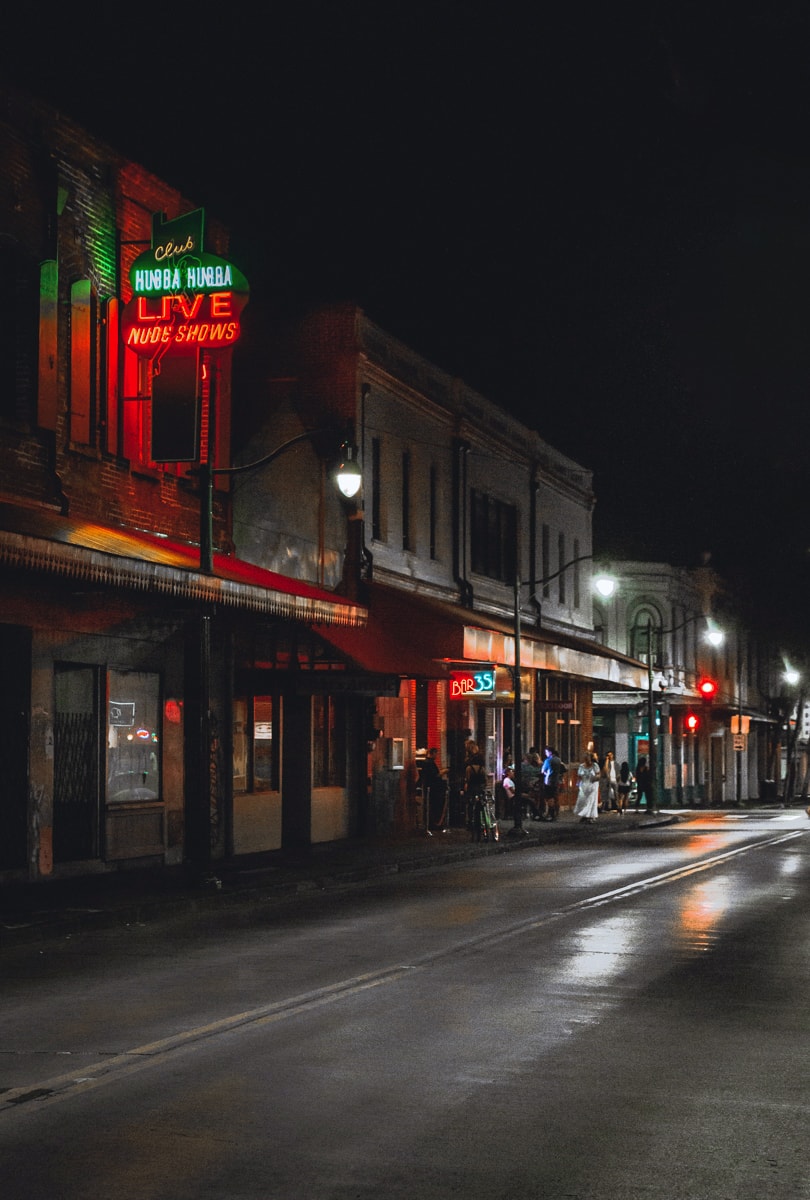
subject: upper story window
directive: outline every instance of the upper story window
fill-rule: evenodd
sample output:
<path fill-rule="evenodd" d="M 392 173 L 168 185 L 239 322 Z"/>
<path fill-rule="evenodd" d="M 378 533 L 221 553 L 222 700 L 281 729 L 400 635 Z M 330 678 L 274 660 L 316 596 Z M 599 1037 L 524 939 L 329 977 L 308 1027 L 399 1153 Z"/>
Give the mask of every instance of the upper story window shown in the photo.
<path fill-rule="evenodd" d="M 653 666 L 661 666 L 663 662 L 662 630 L 661 615 L 654 610 L 649 608 L 643 608 L 636 611 L 630 631 L 630 655 L 640 661 L 649 662 L 651 653 L 651 662 Z"/>
<path fill-rule="evenodd" d="M 541 565 L 543 585 L 542 586 L 542 595 L 544 599 L 548 599 L 550 594 L 550 588 L 549 577 L 551 573 L 551 557 L 550 559 L 551 533 L 550 528 L 547 524 L 543 524 L 541 536 Z"/>
<path fill-rule="evenodd" d="M 401 516 L 402 538 L 402 548 L 406 551 L 413 551 L 413 542 L 411 524 L 411 503 L 412 465 L 410 451 L 405 450 L 402 455 L 402 470 L 401 491 L 402 511 Z"/>
<path fill-rule="evenodd" d="M 512 582 L 515 576 L 517 513 L 516 507 L 476 490 L 471 491 L 471 564 L 474 572 L 504 582 Z"/>
<path fill-rule="evenodd" d="M 3 279 L 3 287 L 0 293 L 0 417 L 16 421 L 31 421 L 36 393 L 36 343 L 31 331 L 36 330 L 36 306 L 39 290 L 37 267 L 32 263 L 27 263 L 13 246 L 2 246 L 0 250 L 0 274 Z"/>
<path fill-rule="evenodd" d="M 371 468 L 372 472 L 371 489 L 372 498 L 371 505 L 371 535 L 373 540 L 380 541 L 384 540 L 381 476 L 381 441 L 380 437 L 373 437 L 371 445 Z"/>

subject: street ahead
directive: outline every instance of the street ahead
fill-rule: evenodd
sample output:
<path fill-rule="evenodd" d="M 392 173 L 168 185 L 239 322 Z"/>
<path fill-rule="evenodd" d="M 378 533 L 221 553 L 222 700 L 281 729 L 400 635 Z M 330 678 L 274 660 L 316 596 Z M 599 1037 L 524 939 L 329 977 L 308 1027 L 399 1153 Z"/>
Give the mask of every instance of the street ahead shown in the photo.
<path fill-rule="evenodd" d="M 417 1200 L 449 1197 L 708 1200 L 808 1200 L 810 1191 L 807 1151 L 810 823 L 802 810 L 694 815 L 670 827 L 607 835 L 586 844 L 555 845 L 492 856 L 257 913 L 102 931 L 0 954 L 0 1194 L 12 1200 L 114 1197 L 118 1200 Z"/>

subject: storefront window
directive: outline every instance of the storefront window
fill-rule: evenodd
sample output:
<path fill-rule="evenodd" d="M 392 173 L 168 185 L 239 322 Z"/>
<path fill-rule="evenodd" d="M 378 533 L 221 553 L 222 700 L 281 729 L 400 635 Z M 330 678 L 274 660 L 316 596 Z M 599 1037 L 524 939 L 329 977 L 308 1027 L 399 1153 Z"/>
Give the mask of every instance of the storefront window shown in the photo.
<path fill-rule="evenodd" d="M 313 783 L 315 787 L 345 786 L 346 778 L 346 731 L 345 702 L 342 697 L 322 696 L 315 696 L 313 702 Z"/>
<path fill-rule="evenodd" d="M 233 784 L 235 792 L 246 792 L 278 790 L 278 761 L 274 698 L 269 695 L 235 699 L 233 709 Z"/>
<path fill-rule="evenodd" d="M 139 672 L 124 672 L 111 670 L 108 674 L 107 731 L 107 777 L 106 797 L 108 802 L 159 800 L 160 796 L 160 683 L 158 674 Z"/>

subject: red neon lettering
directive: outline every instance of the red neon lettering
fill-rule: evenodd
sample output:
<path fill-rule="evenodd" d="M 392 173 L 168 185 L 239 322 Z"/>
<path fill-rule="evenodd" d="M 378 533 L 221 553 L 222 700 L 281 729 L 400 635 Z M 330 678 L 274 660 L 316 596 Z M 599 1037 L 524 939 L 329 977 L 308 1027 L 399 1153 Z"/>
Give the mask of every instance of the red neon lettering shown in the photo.
<path fill-rule="evenodd" d="M 171 340 L 171 328 L 167 326 L 161 327 L 140 328 L 133 326 L 127 335 L 127 346 L 150 345 L 161 343 L 168 344 Z"/>
<path fill-rule="evenodd" d="M 137 301 L 137 316 L 139 321 L 169 321 L 171 318 L 171 297 L 165 296 L 160 298 L 161 306 L 160 313 L 147 311 L 147 305 L 151 300 L 145 296 L 138 296 Z M 154 298 L 150 302 L 154 304 Z"/>
<path fill-rule="evenodd" d="M 457 698 L 469 694 L 475 690 L 475 683 L 473 678 L 469 676 L 451 678 L 450 692 L 451 698 Z"/>
<path fill-rule="evenodd" d="M 213 318 L 222 317 L 222 318 L 232 316 L 232 294 L 228 292 L 223 293 L 213 293 L 210 295 L 211 309 L 211 315 Z"/>
<path fill-rule="evenodd" d="M 192 320 L 197 317 L 204 298 L 203 294 L 196 294 L 190 303 L 181 295 L 175 297 L 176 306 L 187 320 Z"/>

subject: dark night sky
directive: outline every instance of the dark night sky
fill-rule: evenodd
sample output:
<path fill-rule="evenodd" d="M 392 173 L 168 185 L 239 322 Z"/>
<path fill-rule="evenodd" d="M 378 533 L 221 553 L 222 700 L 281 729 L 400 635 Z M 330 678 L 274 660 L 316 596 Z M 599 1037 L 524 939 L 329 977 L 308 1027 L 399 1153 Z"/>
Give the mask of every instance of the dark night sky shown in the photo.
<path fill-rule="evenodd" d="M 384 328 L 522 418 L 552 444 L 595 471 L 597 549 L 694 565 L 706 550 L 730 577 L 739 570 L 795 624 L 809 584 L 805 462 L 810 384 L 810 15 L 807 3 L 774 0 L 760 5 L 692 0 L 567 3 L 557 14 L 521 15 L 524 5 L 437 3 L 429 4 L 295 4 L 256 23 L 243 5 L 208 21 L 183 8 L 122 16 L 107 7 L 79 30 L 66 15 L 45 44 L 21 33 L 15 71 L 24 83 L 224 219 L 233 229 L 232 254 L 251 282 L 253 303 L 283 314 L 323 299 L 352 299 Z"/>

